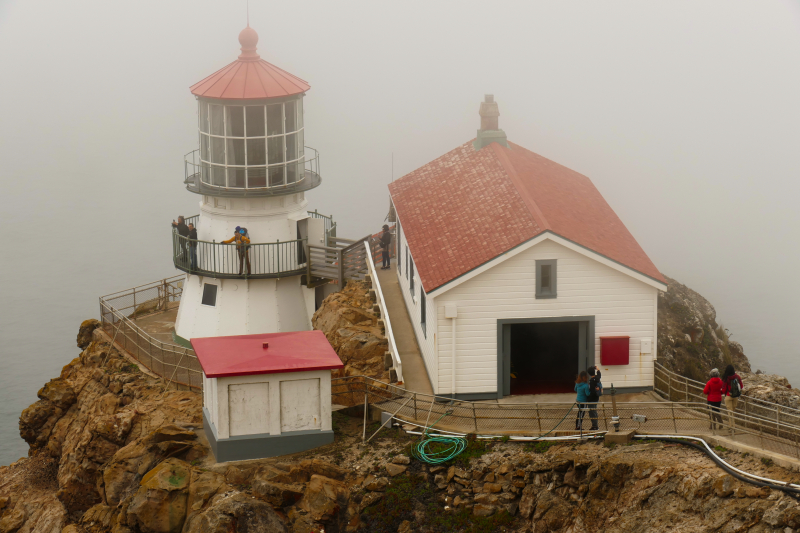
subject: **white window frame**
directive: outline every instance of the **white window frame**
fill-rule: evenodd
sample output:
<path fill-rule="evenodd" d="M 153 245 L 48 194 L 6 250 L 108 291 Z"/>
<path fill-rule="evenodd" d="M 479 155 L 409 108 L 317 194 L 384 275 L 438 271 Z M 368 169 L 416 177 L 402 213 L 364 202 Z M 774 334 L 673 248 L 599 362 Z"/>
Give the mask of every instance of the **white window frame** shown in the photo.
<path fill-rule="evenodd" d="M 207 175 L 209 181 L 202 181 L 206 185 L 217 187 L 211 180 L 212 168 L 223 168 L 225 173 L 225 188 L 240 189 L 260 189 L 286 186 L 302 181 L 304 177 L 303 172 L 299 170 L 294 182 L 287 183 L 288 174 L 287 167 L 293 164 L 298 166 L 305 161 L 304 110 L 302 97 L 274 103 L 228 105 L 221 103 L 215 103 L 202 99 L 198 100 L 198 136 L 203 147 L 204 135 L 208 140 L 208 158 L 211 159 L 211 138 L 218 138 L 223 139 L 225 164 L 216 163 L 203 159 L 202 149 L 200 153 L 201 165 L 205 165 L 209 170 Z M 243 108 L 243 128 L 244 136 L 228 136 L 227 120 L 229 107 L 263 107 L 265 135 L 261 136 L 247 136 L 247 111 Z M 218 105 L 222 107 L 222 116 L 223 120 L 222 129 L 223 135 L 211 134 L 210 107 L 206 107 L 206 131 L 203 131 L 201 120 L 203 114 L 200 106 Z M 253 139 L 264 139 L 265 165 L 247 165 L 247 141 Z M 281 105 L 281 121 L 283 125 L 283 133 L 268 136 L 267 105 Z M 228 139 L 244 140 L 244 165 L 228 165 Z M 284 161 L 278 163 L 269 164 L 269 139 L 282 138 L 281 149 Z M 235 187 L 231 186 L 227 169 L 245 169 L 245 187 Z M 265 174 L 266 187 L 249 187 L 249 169 L 262 170 Z M 295 135 L 298 142 L 296 146 L 298 157 L 290 161 L 286 161 L 286 140 L 288 135 Z M 295 131 L 286 131 L 286 109 L 284 105 L 291 101 L 295 107 Z M 283 167 L 283 179 L 281 184 L 270 185 L 270 169 Z M 299 142 L 302 133 L 303 143 Z"/>

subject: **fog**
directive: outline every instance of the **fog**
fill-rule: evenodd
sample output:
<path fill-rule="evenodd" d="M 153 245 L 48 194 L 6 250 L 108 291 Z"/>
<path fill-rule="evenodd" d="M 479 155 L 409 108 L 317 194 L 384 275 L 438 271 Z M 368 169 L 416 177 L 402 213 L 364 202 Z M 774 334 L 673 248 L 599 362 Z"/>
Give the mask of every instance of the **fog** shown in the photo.
<path fill-rule="evenodd" d="M 306 144 L 320 150 L 322 186 L 308 194 L 311 208 L 335 216 L 342 236 L 358 237 L 380 226 L 388 209 L 388 183 L 474 137 L 482 95 L 493 92 L 501 110 L 500 125 L 512 141 L 590 177 L 659 268 L 709 298 L 756 368 L 786 375 L 793 384 L 800 384 L 794 328 L 798 321 L 798 196 L 800 121 L 800 4 L 791 0 L 548 1 L 266 2 L 250 1 L 250 25 L 259 32 L 261 57 L 308 81 L 312 87 L 305 99 Z M 35 400 L 35 391 L 79 352 L 73 343 L 80 320 L 97 316 L 99 296 L 174 274 L 167 224 L 179 214 L 196 215 L 198 198 L 183 188 L 183 154 L 197 148 L 196 101 L 187 88 L 235 59 L 239 52 L 237 36 L 246 23 L 246 1 L 76 1 L 0 0 L 0 175 L 2 182 L 0 278 L 0 465 L 26 453 L 16 429 L 20 410 Z"/>

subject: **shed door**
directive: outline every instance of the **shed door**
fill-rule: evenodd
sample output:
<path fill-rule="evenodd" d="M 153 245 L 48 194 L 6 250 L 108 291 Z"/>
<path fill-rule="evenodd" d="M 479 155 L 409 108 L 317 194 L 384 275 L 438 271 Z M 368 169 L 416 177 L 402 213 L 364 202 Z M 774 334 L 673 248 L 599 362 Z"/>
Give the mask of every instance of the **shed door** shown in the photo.
<path fill-rule="evenodd" d="M 249 383 L 247 384 L 229 385 L 228 392 L 230 431 L 230 436 L 260 434 L 269 433 L 269 383 Z"/>

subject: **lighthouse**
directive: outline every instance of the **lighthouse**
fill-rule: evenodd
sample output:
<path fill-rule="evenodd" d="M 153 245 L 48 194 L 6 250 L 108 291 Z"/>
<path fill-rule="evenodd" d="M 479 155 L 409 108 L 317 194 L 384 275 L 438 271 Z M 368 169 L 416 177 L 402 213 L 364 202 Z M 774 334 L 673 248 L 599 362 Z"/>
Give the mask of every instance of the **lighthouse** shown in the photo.
<path fill-rule="evenodd" d="M 241 53 L 236 60 L 190 87 L 198 103 L 197 123 L 199 147 L 185 156 L 185 182 L 187 190 L 199 196 L 199 215 L 187 217 L 184 223 L 193 225 L 197 232 L 197 239 L 189 239 L 185 226 L 173 232 L 173 263 L 186 274 L 181 301 L 175 325 L 175 341 L 188 346 L 191 338 L 304 331 L 311 329 L 310 319 L 315 309 L 315 290 L 305 281 L 307 244 L 325 244 L 325 231 L 330 228 L 330 219 L 309 212 L 305 193 L 321 184 L 318 153 L 304 145 L 303 98 L 310 87 L 307 82 L 263 60 L 257 52 L 258 34 L 248 26 L 239 35 Z"/>

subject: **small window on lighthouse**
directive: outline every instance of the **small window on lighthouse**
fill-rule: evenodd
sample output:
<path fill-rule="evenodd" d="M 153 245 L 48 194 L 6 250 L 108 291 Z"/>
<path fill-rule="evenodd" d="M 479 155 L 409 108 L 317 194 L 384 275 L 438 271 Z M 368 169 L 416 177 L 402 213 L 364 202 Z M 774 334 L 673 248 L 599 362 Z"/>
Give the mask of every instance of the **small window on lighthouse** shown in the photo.
<path fill-rule="evenodd" d="M 217 285 L 205 283 L 203 293 L 201 304 L 209 306 L 215 306 L 216 302 L 217 290 Z"/>

